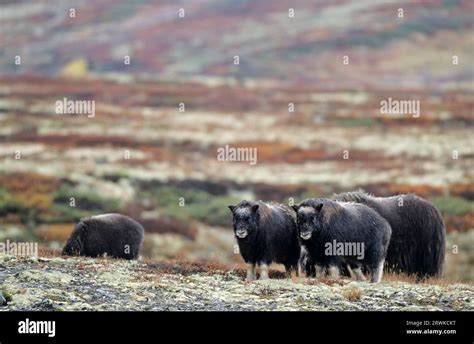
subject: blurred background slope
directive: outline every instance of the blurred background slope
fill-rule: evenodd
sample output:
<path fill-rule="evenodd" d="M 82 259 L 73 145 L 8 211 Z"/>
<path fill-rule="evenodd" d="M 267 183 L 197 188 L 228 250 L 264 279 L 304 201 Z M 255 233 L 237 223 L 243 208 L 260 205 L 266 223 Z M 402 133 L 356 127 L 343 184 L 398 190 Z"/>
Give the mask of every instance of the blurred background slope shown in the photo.
<path fill-rule="evenodd" d="M 447 277 L 463 280 L 474 280 L 474 175 L 473 97 L 474 55 L 474 2 L 470 1 L 244 1 L 0 1 L 0 239 L 38 240 L 54 248 L 60 247 L 79 218 L 103 212 L 123 212 L 140 220 L 148 231 L 144 249 L 145 256 L 218 261 L 236 265 L 241 259 L 234 254 L 230 215 L 226 205 L 243 198 L 273 200 L 283 202 L 361 188 L 380 196 L 412 191 L 433 201 L 442 211 L 448 228 Z M 218 162 L 216 149 L 225 145 L 258 148 L 258 164 Z M 389 98 L 421 101 L 421 116 L 380 114 L 380 102 Z M 64 99 L 95 100 L 96 116 L 55 114 L 55 101 Z M 295 8 L 295 18 L 288 18 L 288 8 Z M 185 18 L 178 18 L 179 8 L 185 8 Z M 398 8 L 404 9 L 404 18 L 397 17 Z M 239 55 L 240 65 L 233 65 L 234 56 Z M 349 56 L 349 65 L 342 64 L 344 55 Z M 294 103 L 294 112 L 288 112 L 288 103 Z M 124 64 L 124 56 L 130 56 L 130 65 Z M 179 112 L 179 103 L 185 104 L 185 112 Z M 15 64 L 15 56 L 21 56 L 21 64 Z M 349 151 L 349 159 L 343 159 L 344 150 Z M 69 17 L 71 8 L 75 10 L 75 18 Z"/>
<path fill-rule="evenodd" d="M 83 59 L 92 73 L 119 72 L 153 74 L 163 78 L 228 77 L 239 79 L 248 78 L 268 79 L 297 85 L 323 83 L 328 88 L 341 88 L 371 86 L 379 88 L 417 87 L 440 90 L 472 86 L 473 8 L 472 1 L 342 1 L 253 1 L 247 0 L 225 1 L 120 1 L 116 0 L 88 1 L 13 1 L 2 6 L 1 23 L 2 34 L 0 71 L 5 74 L 41 73 L 47 75 L 60 75 L 71 61 Z M 351 59 L 350 68 L 341 68 L 340 60 L 334 56 L 350 55 Z M 241 55 L 242 62 L 238 69 L 228 62 L 236 54 Z M 21 68 L 12 64 L 13 56 L 21 54 L 24 60 Z M 125 70 L 123 63 L 123 55 L 133 56 L 133 63 Z M 463 62 L 455 68 L 449 62 L 454 54 Z M 178 19 L 178 8 L 185 8 L 185 18 Z M 288 8 L 295 8 L 295 18 L 288 18 Z M 404 8 L 404 18 L 397 18 L 397 9 Z M 71 7 L 77 12 L 75 18 L 68 17 Z"/>

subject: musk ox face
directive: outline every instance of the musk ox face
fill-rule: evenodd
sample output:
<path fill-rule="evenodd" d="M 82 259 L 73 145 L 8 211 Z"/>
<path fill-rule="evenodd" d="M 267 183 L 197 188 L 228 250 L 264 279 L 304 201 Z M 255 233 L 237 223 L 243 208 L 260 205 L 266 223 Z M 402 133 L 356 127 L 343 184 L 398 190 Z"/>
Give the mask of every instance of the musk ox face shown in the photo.
<path fill-rule="evenodd" d="M 81 238 L 77 235 L 73 235 L 68 241 L 64 248 L 63 249 L 62 254 L 65 255 L 80 255 L 81 253 L 82 245 Z"/>
<path fill-rule="evenodd" d="M 294 205 L 293 208 L 297 215 L 297 226 L 298 234 L 302 240 L 309 240 L 317 232 L 322 229 L 321 215 L 321 209 L 323 205 L 322 203 L 315 206 L 304 206 Z"/>
<path fill-rule="evenodd" d="M 230 205 L 229 208 L 232 212 L 233 216 L 233 225 L 235 236 L 239 239 L 244 239 L 253 231 L 257 230 L 259 221 L 259 216 L 258 211 L 259 205 L 255 204 L 250 206 L 242 207 Z"/>

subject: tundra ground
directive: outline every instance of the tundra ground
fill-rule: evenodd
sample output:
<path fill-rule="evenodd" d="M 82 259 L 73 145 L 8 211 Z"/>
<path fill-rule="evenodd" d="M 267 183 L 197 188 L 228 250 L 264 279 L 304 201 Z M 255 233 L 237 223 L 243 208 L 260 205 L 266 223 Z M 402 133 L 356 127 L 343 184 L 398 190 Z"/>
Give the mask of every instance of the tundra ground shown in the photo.
<path fill-rule="evenodd" d="M 273 270 L 269 280 L 246 282 L 243 269 L 230 269 L 216 264 L 162 261 L 125 261 L 112 259 L 68 258 L 54 256 L 46 258 L 31 258 L 23 259 L 5 256 L 0 258 L 0 300 L 4 300 L 0 311 L 202 311 L 411 311 L 426 310 L 431 311 L 474 310 L 474 286 L 441 280 L 415 284 L 409 279 L 397 278 L 393 275 L 379 284 L 346 280 L 319 280 L 303 278 L 284 279 L 281 272 Z"/>

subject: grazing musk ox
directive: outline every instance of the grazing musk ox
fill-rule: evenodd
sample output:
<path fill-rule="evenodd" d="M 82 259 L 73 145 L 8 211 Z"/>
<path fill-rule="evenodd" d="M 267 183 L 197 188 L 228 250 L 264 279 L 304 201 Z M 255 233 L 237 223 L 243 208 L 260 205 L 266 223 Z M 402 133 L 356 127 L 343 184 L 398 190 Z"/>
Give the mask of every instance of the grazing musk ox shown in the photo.
<path fill-rule="evenodd" d="M 303 245 L 309 254 L 309 260 L 315 264 L 316 276 L 321 275 L 324 268 L 328 268 L 331 277 L 338 277 L 342 265 L 349 264 L 359 280 L 364 278 L 362 267 L 372 274 L 371 281 L 377 283 L 381 281 L 385 257 L 390 239 L 391 231 L 389 223 L 379 215 L 371 208 L 361 204 L 334 201 L 326 199 L 308 199 L 293 207 L 297 214 L 297 227 Z"/>
<path fill-rule="evenodd" d="M 144 238 L 144 230 L 141 224 L 129 217 L 119 214 L 105 214 L 83 219 L 76 225 L 63 250 L 63 255 L 75 255 L 95 257 L 105 255 L 117 258 L 121 258 L 130 260 L 138 257 Z"/>
<path fill-rule="evenodd" d="M 283 205 L 266 203 L 261 201 L 255 202 L 245 200 L 236 205 L 230 205 L 229 208 L 232 212 L 233 216 L 233 225 L 235 236 L 237 240 L 240 252 L 244 260 L 247 264 L 247 280 L 252 280 L 256 279 L 256 266 L 260 265 L 260 278 L 264 279 L 268 278 L 268 266 L 273 262 L 284 264 L 288 277 L 293 270 L 298 275 L 298 264 L 300 253 L 300 245 L 296 228 L 296 224 L 292 212 Z"/>
<path fill-rule="evenodd" d="M 392 235 L 386 258 L 388 269 L 398 273 L 402 272 L 422 278 L 429 276 L 437 277 L 441 276 L 443 270 L 445 251 L 445 225 L 441 214 L 437 208 L 429 202 L 413 194 L 403 194 L 390 197 L 375 197 L 363 192 L 351 192 L 334 195 L 332 199 L 364 204 L 372 208 L 388 221 L 392 229 Z"/>

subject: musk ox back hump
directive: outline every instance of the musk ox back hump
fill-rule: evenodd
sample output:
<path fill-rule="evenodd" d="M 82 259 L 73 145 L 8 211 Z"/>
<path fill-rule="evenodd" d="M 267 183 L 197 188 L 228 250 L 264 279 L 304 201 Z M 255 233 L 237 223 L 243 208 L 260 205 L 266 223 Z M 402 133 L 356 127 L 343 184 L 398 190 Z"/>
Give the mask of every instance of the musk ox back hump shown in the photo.
<path fill-rule="evenodd" d="M 68 255 L 76 255 L 96 257 L 106 254 L 108 256 L 126 259 L 137 259 L 144 239 L 144 229 L 141 224 L 129 217 L 119 214 L 104 214 L 81 220 L 75 227 L 63 250 L 63 254 Z"/>

